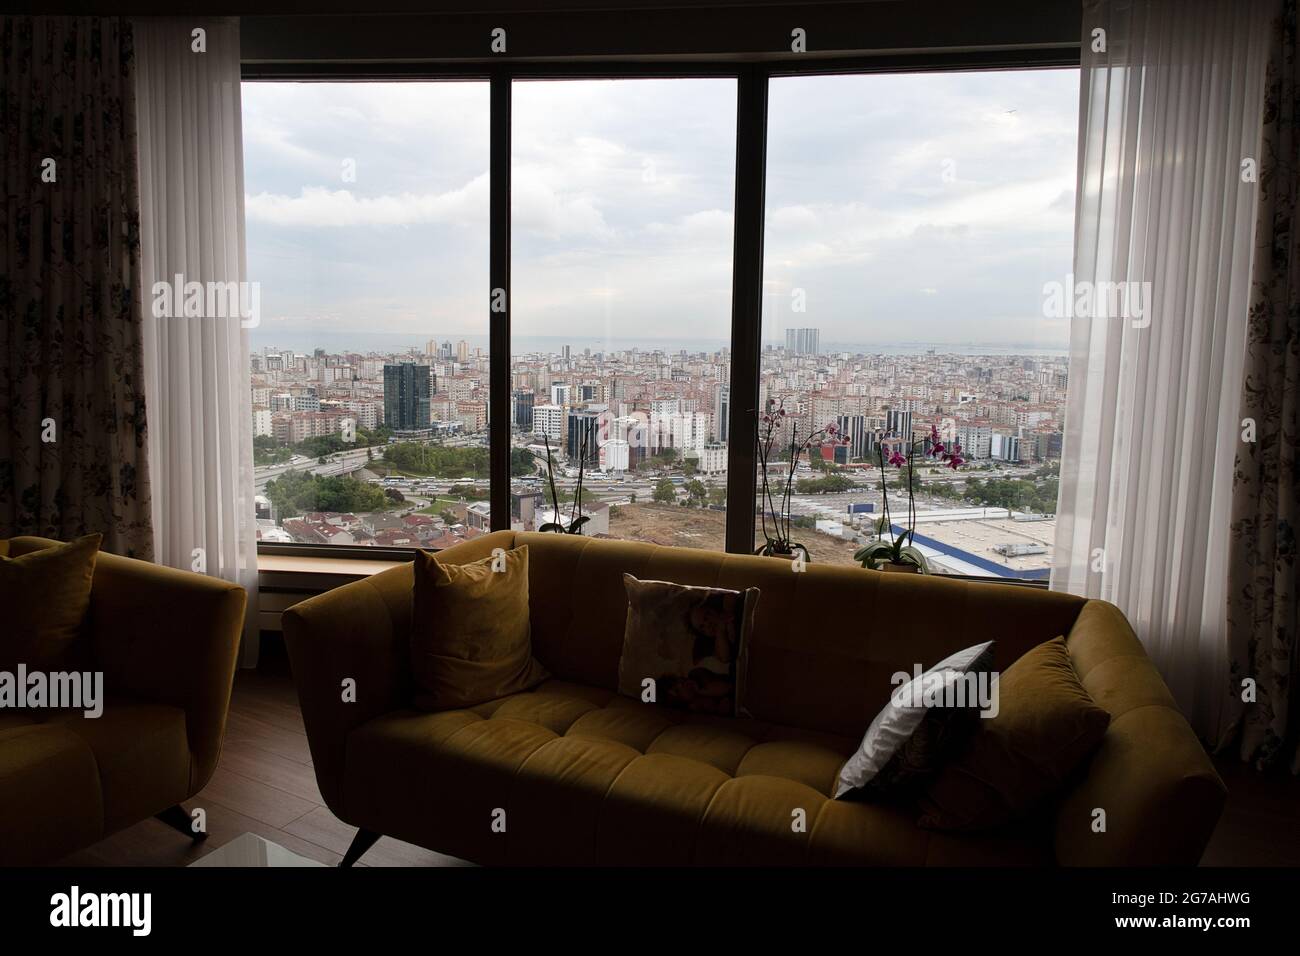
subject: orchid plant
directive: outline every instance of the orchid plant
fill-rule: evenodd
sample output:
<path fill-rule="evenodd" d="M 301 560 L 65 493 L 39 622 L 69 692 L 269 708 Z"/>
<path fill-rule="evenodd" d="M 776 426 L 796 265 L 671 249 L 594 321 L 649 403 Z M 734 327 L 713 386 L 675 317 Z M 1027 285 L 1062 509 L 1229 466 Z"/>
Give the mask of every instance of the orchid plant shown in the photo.
<path fill-rule="evenodd" d="M 900 438 L 882 437 L 878 443 L 878 454 L 883 504 L 883 511 L 877 530 L 877 539 L 855 552 L 854 558 L 866 568 L 877 570 L 887 564 L 928 574 L 928 564 L 924 555 L 913 543 L 916 523 L 914 457 L 918 446 L 930 445 L 924 456 L 955 470 L 965 463 L 960 442 L 947 443 L 943 441 L 936 426 L 932 426 L 928 440 L 904 443 Z M 905 532 L 893 536 L 892 540 L 885 540 L 884 536 L 893 526 L 889 504 L 886 465 L 901 469 L 905 467 L 908 496 L 907 526 Z M 886 445 L 891 451 L 886 459 Z"/>
<path fill-rule="evenodd" d="M 581 506 L 585 465 L 588 451 L 588 437 L 584 430 L 579 450 L 579 471 L 569 522 L 564 522 L 560 510 L 560 504 L 555 482 L 555 464 L 549 442 L 549 437 L 544 437 L 546 456 L 547 479 L 552 501 L 552 514 L 557 520 L 542 524 L 537 530 L 541 532 L 551 532 L 569 534 L 582 534 L 582 528 L 591 518 L 583 514 Z"/>
<path fill-rule="evenodd" d="M 784 404 L 769 398 L 757 438 L 757 453 L 761 475 L 762 528 L 765 541 L 754 554 L 790 558 L 801 551 L 805 561 L 811 561 L 807 547 L 792 540 L 790 504 L 794 486 L 796 469 L 802 455 L 814 444 L 848 444 L 850 440 L 833 423 L 815 431 L 810 430 L 801 440 L 798 435 L 798 428 L 784 408 Z M 783 482 L 772 483 L 768 468 L 778 444 L 778 433 L 790 421 L 789 466 Z"/>

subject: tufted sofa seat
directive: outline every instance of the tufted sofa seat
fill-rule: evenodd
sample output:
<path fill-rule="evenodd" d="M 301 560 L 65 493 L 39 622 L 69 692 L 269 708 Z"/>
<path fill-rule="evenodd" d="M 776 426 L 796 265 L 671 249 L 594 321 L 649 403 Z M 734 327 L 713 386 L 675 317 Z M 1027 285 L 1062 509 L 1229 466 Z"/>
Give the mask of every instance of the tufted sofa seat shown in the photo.
<path fill-rule="evenodd" d="M 1220 809 L 1223 785 L 1121 616 L 1108 605 L 1040 590 L 824 567 L 793 574 L 787 561 L 574 537 L 501 532 L 447 550 L 439 559 L 468 562 L 522 542 L 530 547 L 530 610 L 535 654 L 556 677 L 533 690 L 461 710 L 427 713 L 412 709 L 408 665 L 412 570 L 401 567 L 303 602 L 285 613 L 285 631 L 320 788 L 333 813 L 352 825 L 484 864 L 655 865 L 836 864 L 925 865 L 1196 862 Z M 1088 691 L 1114 715 L 1111 730 L 1086 779 L 1036 818 L 994 833 L 956 834 L 920 829 L 913 807 L 831 800 L 836 774 L 892 688 L 888 676 L 990 637 L 997 638 L 1000 670 L 1033 645 L 1064 633 Z M 762 590 L 751 645 L 747 700 L 757 719 L 690 714 L 615 693 L 626 603 L 620 576 L 625 570 L 644 578 Z M 871 608 L 926 608 L 926 614 L 896 615 L 887 630 L 874 628 Z M 1106 835 L 1092 832 L 1092 808 L 1107 806 L 1112 822 Z M 338 687 L 348 677 L 356 680 L 357 701 L 343 703 Z"/>
<path fill-rule="evenodd" d="M 449 828 L 439 841 L 440 851 L 485 863 L 687 865 L 691 864 L 838 863 L 921 865 L 929 863 L 1048 862 L 1043 841 L 960 838 L 918 829 L 900 810 L 830 800 L 839 767 L 856 746 L 852 739 L 752 721 L 697 715 L 640 703 L 605 690 L 551 680 L 534 690 L 471 708 L 434 714 L 400 711 L 369 722 L 350 736 L 345 805 L 362 819 L 385 820 L 387 832 L 417 834 L 427 831 L 429 815 L 470 824 Z M 505 833 L 493 832 L 487 824 L 497 806 L 507 811 Z"/>

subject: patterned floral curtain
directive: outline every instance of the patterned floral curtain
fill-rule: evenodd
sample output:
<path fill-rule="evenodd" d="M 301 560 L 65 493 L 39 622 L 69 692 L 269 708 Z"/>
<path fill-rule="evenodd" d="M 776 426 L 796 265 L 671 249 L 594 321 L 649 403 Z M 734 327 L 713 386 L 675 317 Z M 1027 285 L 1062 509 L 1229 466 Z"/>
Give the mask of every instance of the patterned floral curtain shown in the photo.
<path fill-rule="evenodd" d="M 1300 488 L 1296 468 L 1297 444 L 1300 440 L 1300 179 L 1300 85 L 1296 45 L 1296 0 L 1283 0 L 1268 67 L 1259 178 L 1260 193 L 1242 405 L 1242 442 L 1235 463 L 1228 619 L 1230 672 L 1227 709 L 1219 747 L 1239 746 L 1241 758 L 1263 768 L 1290 765 L 1292 772 L 1300 772 L 1297 738 L 1300 727 L 1300 701 L 1297 697 L 1297 602 L 1300 578 L 1296 533 L 1300 515 Z"/>
<path fill-rule="evenodd" d="M 152 555 L 142 367 L 138 194 L 131 24 L 123 18 L 4 17 L 0 19 L 0 138 L 4 212 L 0 219 L 0 415 L 0 537 L 32 533 L 63 539 L 94 531 L 103 533 L 103 549 L 147 559 Z"/>

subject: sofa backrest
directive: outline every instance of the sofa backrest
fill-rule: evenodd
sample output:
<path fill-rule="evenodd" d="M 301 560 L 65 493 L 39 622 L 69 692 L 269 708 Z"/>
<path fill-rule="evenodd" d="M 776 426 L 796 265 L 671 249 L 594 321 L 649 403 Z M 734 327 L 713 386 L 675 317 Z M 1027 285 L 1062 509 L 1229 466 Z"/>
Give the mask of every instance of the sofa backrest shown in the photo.
<path fill-rule="evenodd" d="M 628 603 L 621 575 L 701 586 L 760 589 L 750 647 L 746 702 L 757 719 L 829 733 L 859 735 L 888 698 L 893 673 L 931 666 L 952 652 L 988 640 L 995 640 L 995 667 L 1002 671 L 1029 648 L 1069 632 L 1084 602 L 1078 597 L 1034 588 L 811 564 L 801 573 L 781 559 L 556 534 L 516 533 L 511 541 L 529 546 L 531 612 L 534 654 L 557 678 L 615 690 Z"/>

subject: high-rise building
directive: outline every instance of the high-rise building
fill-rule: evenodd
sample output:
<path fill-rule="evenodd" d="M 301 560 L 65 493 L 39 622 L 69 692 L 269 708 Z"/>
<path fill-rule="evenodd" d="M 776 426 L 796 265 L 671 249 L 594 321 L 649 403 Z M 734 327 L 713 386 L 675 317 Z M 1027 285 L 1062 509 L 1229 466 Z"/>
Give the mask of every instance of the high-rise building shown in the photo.
<path fill-rule="evenodd" d="M 565 405 L 570 403 L 571 399 L 571 389 L 570 385 L 561 383 L 555 383 L 551 385 L 551 403 L 557 405 Z"/>
<path fill-rule="evenodd" d="M 885 429 L 887 433 L 907 441 L 912 441 L 912 411 L 897 409 L 891 409 L 886 412 Z"/>
<path fill-rule="evenodd" d="M 720 442 L 725 444 L 728 440 L 730 403 L 730 384 L 719 384 L 716 389 L 715 408 L 715 419 L 717 435 Z"/>
<path fill-rule="evenodd" d="M 1018 436 L 994 434 L 993 439 L 992 457 L 1008 462 L 1017 463 L 1021 461 L 1021 440 Z"/>
<path fill-rule="evenodd" d="M 955 431 L 956 442 L 962 446 L 962 457 L 968 460 L 987 459 L 992 456 L 992 445 L 994 436 L 991 425 L 985 423 L 963 422 L 957 425 Z"/>
<path fill-rule="evenodd" d="M 456 350 L 456 360 L 462 364 L 467 364 L 469 360 L 469 349 L 467 341 L 462 340 L 457 343 Z"/>
<path fill-rule="evenodd" d="M 584 451 L 586 463 L 591 466 L 599 466 L 599 440 L 600 413 L 589 410 L 571 411 L 568 418 L 567 439 L 567 453 L 571 462 L 577 464 Z"/>
<path fill-rule="evenodd" d="M 513 393 L 514 425 L 524 431 L 531 431 L 533 426 L 533 413 L 535 398 L 535 393 L 531 390 L 520 389 Z"/>
<path fill-rule="evenodd" d="M 680 399 L 673 398 L 671 399 L 664 399 L 652 400 L 650 403 L 650 414 L 652 420 L 666 419 L 670 417 L 678 414 L 682 411 Z"/>
<path fill-rule="evenodd" d="M 708 440 L 713 428 L 713 417 L 707 413 L 691 412 L 684 412 L 660 418 L 657 422 L 659 445 L 676 448 L 683 456 L 695 458 Z"/>
<path fill-rule="evenodd" d="M 533 420 L 532 430 L 536 434 L 548 437 L 553 443 L 557 444 L 563 439 L 565 423 L 564 416 L 564 407 L 557 405 L 551 404 L 535 405 L 532 410 Z"/>
<path fill-rule="evenodd" d="M 698 452 L 697 468 L 701 473 L 709 475 L 725 473 L 727 469 L 727 447 L 725 443 L 717 442 L 708 442 L 701 447 Z"/>
<path fill-rule="evenodd" d="M 799 355 L 819 355 L 819 330 L 815 328 L 794 328 L 786 330 L 786 350 Z"/>
<path fill-rule="evenodd" d="M 426 365 L 405 362 L 397 364 L 384 364 L 384 405 L 385 423 L 394 430 L 428 429 L 431 419 L 430 400 L 434 389 L 432 369 Z"/>
<path fill-rule="evenodd" d="M 867 423 L 865 415 L 838 415 L 835 420 L 836 426 L 840 434 L 849 439 L 848 454 L 851 459 L 864 459 L 869 452 Z"/>
<path fill-rule="evenodd" d="M 607 440 L 599 448 L 600 467 L 605 471 L 618 472 L 624 472 L 630 470 L 631 464 L 630 445 L 625 439 L 613 438 Z"/>

